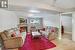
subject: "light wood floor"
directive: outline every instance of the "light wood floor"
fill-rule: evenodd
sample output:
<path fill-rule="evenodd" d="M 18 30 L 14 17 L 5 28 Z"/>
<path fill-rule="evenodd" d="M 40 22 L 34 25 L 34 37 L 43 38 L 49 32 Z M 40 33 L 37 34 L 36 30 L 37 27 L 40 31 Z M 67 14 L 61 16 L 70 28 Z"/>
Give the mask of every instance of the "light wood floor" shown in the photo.
<path fill-rule="evenodd" d="M 56 44 L 56 47 L 51 49 L 46 49 L 49 50 L 75 50 L 75 42 L 72 41 L 68 39 L 64 38 L 64 39 L 57 41 L 59 40 L 53 40 L 52 42 Z"/>
<path fill-rule="evenodd" d="M 49 50 L 75 50 L 75 42 L 70 39 L 72 39 L 72 35 L 70 34 L 64 34 L 64 35 L 61 40 L 53 40 L 52 42 L 56 44 L 56 47 L 51 49 L 46 49 Z"/>

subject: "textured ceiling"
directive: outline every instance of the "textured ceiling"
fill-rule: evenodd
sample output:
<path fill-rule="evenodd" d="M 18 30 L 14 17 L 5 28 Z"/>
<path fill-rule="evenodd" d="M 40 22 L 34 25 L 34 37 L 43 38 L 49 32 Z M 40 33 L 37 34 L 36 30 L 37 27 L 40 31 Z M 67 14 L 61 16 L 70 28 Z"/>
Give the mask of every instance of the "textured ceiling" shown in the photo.
<path fill-rule="evenodd" d="M 28 7 L 39 8 L 52 10 L 56 10 L 61 12 L 66 10 L 70 10 L 75 8 L 75 0 L 7 0 L 9 1 L 9 5 L 18 6 L 22 7 L 20 6 L 24 7 Z"/>

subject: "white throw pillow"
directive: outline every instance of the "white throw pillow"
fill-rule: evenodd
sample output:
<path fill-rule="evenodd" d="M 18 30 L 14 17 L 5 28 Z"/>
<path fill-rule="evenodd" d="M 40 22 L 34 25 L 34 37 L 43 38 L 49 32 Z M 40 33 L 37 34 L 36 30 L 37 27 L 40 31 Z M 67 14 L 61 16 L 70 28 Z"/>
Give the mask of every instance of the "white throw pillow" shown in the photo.
<path fill-rule="evenodd" d="M 34 36 L 41 35 L 39 32 L 32 32 L 33 37 Z"/>

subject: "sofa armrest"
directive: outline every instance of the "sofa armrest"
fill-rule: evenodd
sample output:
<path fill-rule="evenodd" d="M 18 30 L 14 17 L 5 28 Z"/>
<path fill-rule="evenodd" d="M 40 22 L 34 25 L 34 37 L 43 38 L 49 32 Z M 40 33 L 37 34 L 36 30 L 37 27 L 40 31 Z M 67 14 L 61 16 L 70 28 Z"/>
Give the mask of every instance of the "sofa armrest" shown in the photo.
<path fill-rule="evenodd" d="M 56 39 L 56 37 L 55 33 L 49 33 L 48 38 L 48 40 L 52 40 Z"/>
<path fill-rule="evenodd" d="M 9 38 L 6 40 L 4 40 L 4 47 L 7 48 L 18 48 L 22 46 L 22 38 L 20 37 L 12 37 L 14 38 Z"/>

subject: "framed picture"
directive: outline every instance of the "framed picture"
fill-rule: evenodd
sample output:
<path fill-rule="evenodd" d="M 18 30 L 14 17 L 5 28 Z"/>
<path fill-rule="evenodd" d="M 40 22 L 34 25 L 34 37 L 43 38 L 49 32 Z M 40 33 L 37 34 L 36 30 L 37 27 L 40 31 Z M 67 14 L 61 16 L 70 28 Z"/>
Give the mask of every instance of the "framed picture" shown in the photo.
<path fill-rule="evenodd" d="M 40 22 L 40 20 L 32 19 L 31 18 L 30 23 L 35 24 L 39 24 Z"/>
<path fill-rule="evenodd" d="M 25 23 L 25 19 L 23 18 L 19 18 L 19 23 Z"/>

